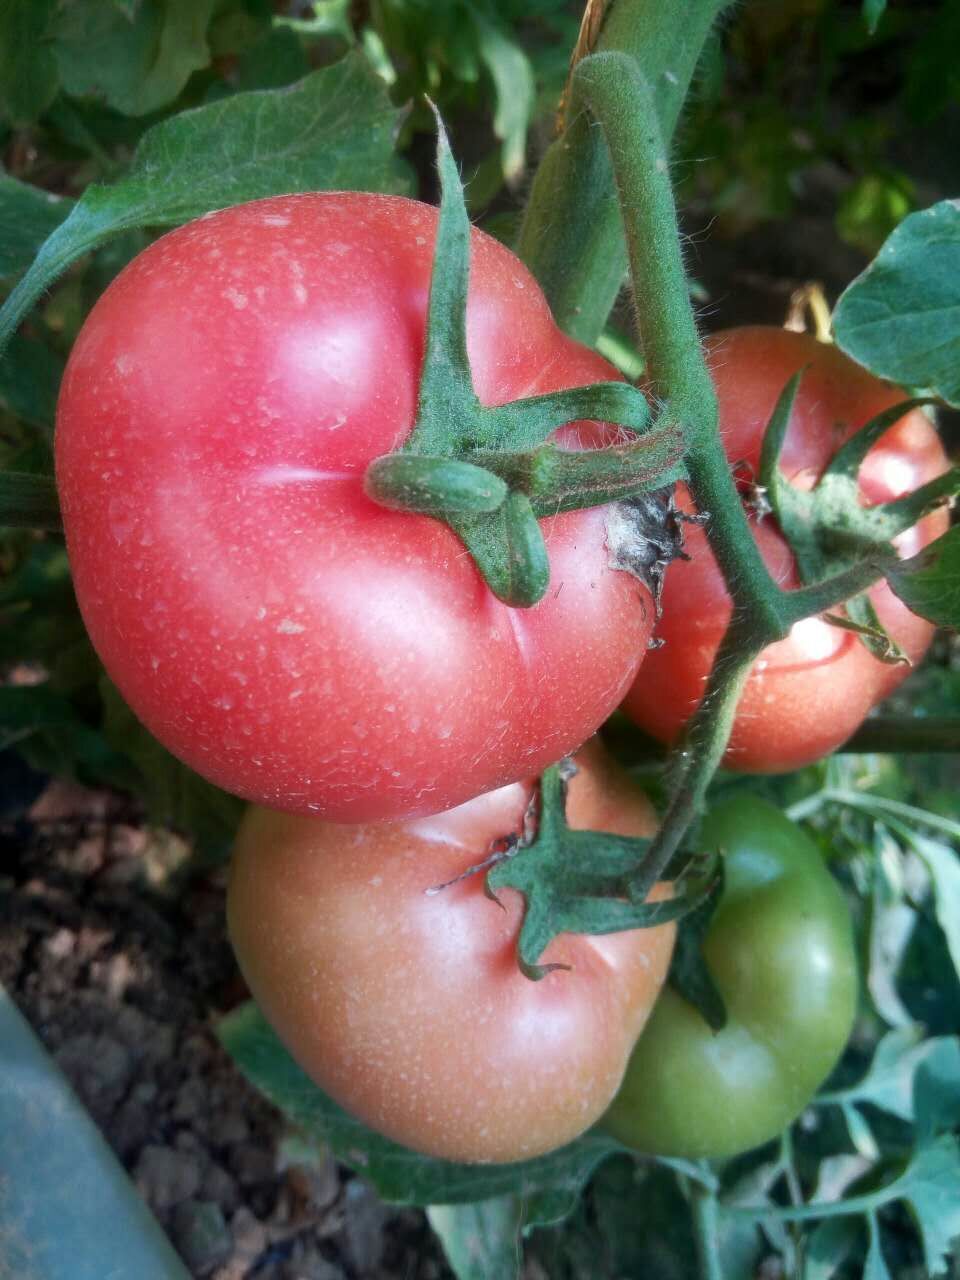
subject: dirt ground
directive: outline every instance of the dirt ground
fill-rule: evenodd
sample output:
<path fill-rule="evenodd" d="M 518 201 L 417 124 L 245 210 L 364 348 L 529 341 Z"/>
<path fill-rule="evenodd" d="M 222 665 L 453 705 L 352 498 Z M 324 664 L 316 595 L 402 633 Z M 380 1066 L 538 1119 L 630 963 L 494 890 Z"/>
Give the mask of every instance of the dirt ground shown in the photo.
<path fill-rule="evenodd" d="M 47 786 L 27 811 L 0 824 L 0 980 L 76 1089 L 195 1276 L 223 1280 L 443 1280 L 451 1275 L 422 1213 L 386 1208 L 366 1184 L 327 1159 L 309 1167 L 285 1159 L 282 1118 L 245 1083 L 214 1037 L 216 1019 L 246 997 L 224 932 L 223 873 L 203 876 L 175 898 L 165 887 L 186 849 L 175 836 L 147 831 L 124 798 L 56 781 Z"/>

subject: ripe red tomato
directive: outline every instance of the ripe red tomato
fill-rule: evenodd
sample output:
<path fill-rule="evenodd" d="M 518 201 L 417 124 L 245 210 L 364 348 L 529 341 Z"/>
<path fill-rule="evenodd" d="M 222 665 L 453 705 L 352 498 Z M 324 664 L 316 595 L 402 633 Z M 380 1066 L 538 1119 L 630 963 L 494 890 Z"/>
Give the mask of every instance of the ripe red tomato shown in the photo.
<path fill-rule="evenodd" d="M 252 808 L 241 826 L 233 859 L 228 896 L 228 925 L 242 971 L 265 1015 L 301 1066 L 328 1094 L 371 1127 L 416 1150 L 457 1161 L 506 1162 L 534 1156 L 571 1141 L 603 1113 L 620 1084 L 627 1059 L 664 981 L 675 935 L 672 925 L 602 936 L 561 935 L 550 944 L 542 961 L 571 965 L 532 982 L 517 968 L 516 949 L 523 899 L 512 889 L 501 893 L 502 907 L 486 895 L 480 873 L 428 895 L 486 857 L 495 838 L 520 830 L 532 785 L 518 782 L 435 817 L 344 828 L 300 816 Z M 568 818 L 572 826 L 630 835 L 652 834 L 655 820 L 648 801 L 593 744 L 576 757 L 580 770 L 569 785 Z"/>
<path fill-rule="evenodd" d="M 904 393 L 863 370 L 840 351 L 804 335 L 773 328 L 749 327 L 716 334 L 707 341 L 708 358 L 718 393 L 721 430 L 728 459 L 757 469 L 764 426 L 791 375 L 805 368 L 780 462 L 788 480 L 808 489 L 841 444 L 871 417 L 904 399 Z M 890 666 L 874 658 L 855 635 L 814 617 L 796 624 L 786 639 L 763 650 L 744 689 L 725 759 L 726 766 L 744 771 L 771 772 L 793 770 L 818 759 L 845 742 L 873 707 L 909 674 L 907 665 Z M 666 577 L 659 634 L 663 647 L 650 653 L 623 707 L 640 726 L 663 741 L 673 741 L 698 703 L 732 609 L 725 585 L 703 529 L 689 525 L 685 546 L 692 560 L 673 563 Z M 948 462 L 935 430 L 923 413 L 916 409 L 894 425 L 868 455 L 859 473 L 862 498 L 867 505 L 902 496 L 944 471 Z M 935 628 L 911 614 L 883 582 L 869 593 L 882 624 L 915 663 L 925 654 Z M 793 556 L 771 516 L 753 527 L 767 567 L 785 587 L 799 586 Z M 897 540 L 901 555 L 912 555 L 947 528 L 947 512 L 937 511 Z"/>
<path fill-rule="evenodd" d="M 648 595 L 629 574 L 609 568 L 604 508 L 566 514 L 542 522 L 553 569 L 548 595 L 532 610 L 514 611 L 493 598 L 455 534 L 436 520 L 384 510 L 362 494 L 364 467 L 403 442 L 415 417 L 437 210 L 402 198 L 346 192 L 274 198 L 217 212 L 162 237 L 118 276 L 93 310 L 71 354 L 58 409 L 57 475 L 76 594 L 94 645 L 125 698 L 152 732 L 181 759 L 226 790 L 280 808 L 351 822 L 437 812 L 486 790 L 529 776 L 580 745 L 619 703 L 643 655 L 652 621 Z M 603 359 L 558 332 L 534 279 L 510 252 L 478 231 L 473 233 L 467 345 L 480 400 L 490 404 L 619 376 Z M 557 434 L 565 444 L 605 441 L 611 429 L 580 422 Z"/>

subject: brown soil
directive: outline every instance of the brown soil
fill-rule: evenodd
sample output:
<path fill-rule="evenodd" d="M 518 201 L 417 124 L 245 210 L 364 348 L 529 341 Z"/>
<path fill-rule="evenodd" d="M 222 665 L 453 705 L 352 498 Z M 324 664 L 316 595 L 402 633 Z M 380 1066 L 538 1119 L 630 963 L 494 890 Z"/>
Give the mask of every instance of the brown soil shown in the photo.
<path fill-rule="evenodd" d="M 24 816 L 0 827 L 0 979 L 76 1089 L 194 1275 L 219 1280 L 364 1280 L 441 1280 L 450 1273 L 421 1213 L 385 1207 L 366 1184 L 324 1157 L 306 1166 L 284 1156 L 284 1121 L 240 1076 L 214 1036 L 216 1019 L 245 996 L 224 931 L 222 871 L 193 881 L 174 894 L 171 887 L 187 849 L 175 836 L 147 831 L 124 799 L 55 781 Z"/>

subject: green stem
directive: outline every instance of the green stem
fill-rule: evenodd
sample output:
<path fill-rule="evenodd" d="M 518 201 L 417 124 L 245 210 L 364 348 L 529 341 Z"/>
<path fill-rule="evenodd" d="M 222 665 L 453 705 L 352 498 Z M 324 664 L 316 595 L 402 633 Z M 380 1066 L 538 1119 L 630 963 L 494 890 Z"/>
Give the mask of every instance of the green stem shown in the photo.
<path fill-rule="evenodd" d="M 574 90 L 598 121 L 609 148 L 622 205 L 633 280 L 642 282 L 644 305 L 638 307 L 638 324 L 653 397 L 666 403 L 668 413 L 683 425 L 687 436 L 689 483 L 699 510 L 710 513 L 709 539 L 736 607 L 750 611 L 758 635 L 766 644 L 786 634 L 779 608 L 780 593 L 759 552 L 724 455 L 718 431 L 716 395 L 701 348 L 688 293 L 666 150 L 657 128 L 652 91 L 634 61 L 619 53 L 596 54 L 580 64 L 574 77 Z"/>
<path fill-rule="evenodd" d="M 591 346 L 597 342 L 626 275 L 623 226 L 605 145 L 586 116 L 569 100 L 562 132 L 546 152 L 535 176 L 516 250 L 540 282 L 559 325 L 572 336 Z M 705 42 L 715 19 L 730 0 L 695 0 L 666 4 L 661 0 L 613 0 L 597 42 L 597 50 L 619 51 L 631 56 L 656 90 L 656 116 L 662 136 L 671 139 Z"/>
<path fill-rule="evenodd" d="M 749 1206 L 724 1206 L 724 1212 L 734 1217 L 749 1219 L 755 1221 L 773 1217 L 779 1222 L 803 1222 L 832 1217 L 871 1214 L 894 1198 L 882 1190 L 877 1192 L 841 1200 L 790 1207 L 777 1204 Z"/>
<path fill-rule="evenodd" d="M 690 1199 L 695 1228 L 694 1235 L 702 1280 L 723 1280 L 723 1273 L 719 1250 L 718 1211 L 718 1201 L 714 1192 L 700 1183 L 692 1183 L 690 1187 Z"/>
<path fill-rule="evenodd" d="M 885 575 L 886 569 L 884 558 L 879 555 L 872 559 L 864 561 L 820 583 L 785 592 L 778 591 L 779 599 L 775 605 L 787 631 L 796 622 L 810 616 L 828 611 L 870 587 Z M 895 563 L 895 555 L 890 557 Z"/>
<path fill-rule="evenodd" d="M 714 663 L 703 699 L 688 724 L 684 737 L 670 756 L 668 778 L 671 798 L 659 830 L 630 888 L 631 897 L 637 900 L 645 899 L 670 862 L 697 813 L 710 782 L 721 761 L 729 739 L 739 697 L 761 647 L 749 640 L 741 627 L 731 624 L 724 637 Z"/>
<path fill-rule="evenodd" d="M 960 752 L 960 718 L 953 717 L 893 716 L 878 716 L 867 720 L 853 736 L 839 750 L 846 753 L 915 753 Z"/>

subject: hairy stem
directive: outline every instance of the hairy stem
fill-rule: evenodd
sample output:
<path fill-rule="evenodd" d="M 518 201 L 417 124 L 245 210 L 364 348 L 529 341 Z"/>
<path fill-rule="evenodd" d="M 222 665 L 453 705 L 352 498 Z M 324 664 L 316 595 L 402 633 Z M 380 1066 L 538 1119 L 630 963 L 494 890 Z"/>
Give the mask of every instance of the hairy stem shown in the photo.
<path fill-rule="evenodd" d="M 670 800 L 659 830 L 630 888 L 631 898 L 643 901 L 661 876 L 678 848 L 687 829 L 695 817 L 711 780 L 722 758 L 728 742 L 739 697 L 761 646 L 749 642 L 740 626 L 732 625 L 728 630 L 717 654 L 702 701 L 689 722 L 684 737 L 668 758 L 668 776 Z"/>
<path fill-rule="evenodd" d="M 597 54 L 581 63 L 574 78 L 575 91 L 599 123 L 609 146 L 622 205 L 633 280 L 643 282 L 643 305 L 638 305 L 638 325 L 653 396 L 665 404 L 667 413 L 683 426 L 688 446 L 687 463 L 692 493 L 699 509 L 710 514 L 708 536 L 735 605 L 750 611 L 765 644 L 786 634 L 778 607 L 780 593 L 757 548 L 721 446 L 717 424 L 716 396 L 701 347 L 689 298 L 665 147 L 658 131 L 651 90 L 636 64 L 623 54 Z"/>
<path fill-rule="evenodd" d="M 723 1280 L 723 1273 L 719 1250 L 718 1213 L 718 1203 L 716 1195 L 713 1190 L 698 1183 L 690 1183 L 690 1199 L 695 1228 L 694 1235 L 702 1280 Z"/>
<path fill-rule="evenodd" d="M 568 94 L 562 132 L 546 152 L 535 176 L 516 250 L 540 282 L 560 326 L 573 337 L 592 346 L 598 340 L 624 280 L 627 266 L 622 223 L 606 146 L 589 119 Z M 660 0 L 611 0 L 595 48 L 630 54 L 655 89 L 658 126 L 666 139 L 672 137 L 693 73 L 712 25 L 729 0 L 687 0 L 682 4 L 665 4 Z"/>

